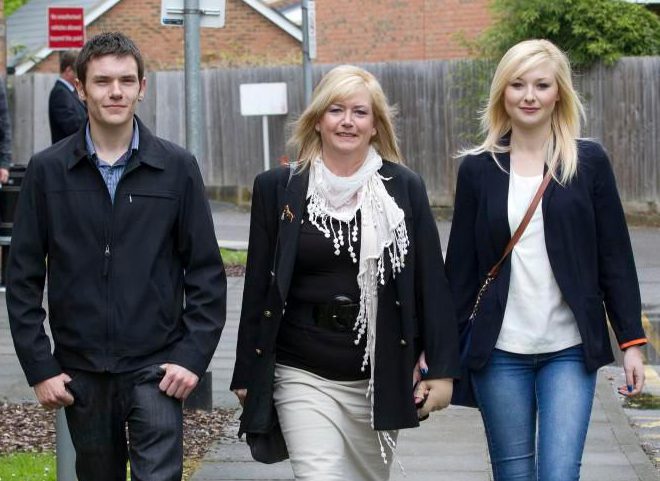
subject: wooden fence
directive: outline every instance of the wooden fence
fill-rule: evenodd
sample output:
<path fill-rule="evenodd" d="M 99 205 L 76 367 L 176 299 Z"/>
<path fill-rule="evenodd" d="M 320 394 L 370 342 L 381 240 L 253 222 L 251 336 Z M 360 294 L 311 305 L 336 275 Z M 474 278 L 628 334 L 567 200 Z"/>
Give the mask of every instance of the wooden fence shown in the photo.
<path fill-rule="evenodd" d="M 476 116 L 486 94 L 493 66 L 482 62 L 465 60 L 382 63 L 363 65 L 379 78 L 390 101 L 398 107 L 397 128 L 407 164 L 424 177 L 433 204 L 451 206 L 458 163 L 454 156 L 458 149 L 473 144 L 478 138 Z M 599 66 L 576 76 L 576 83 L 587 108 L 587 120 L 584 135 L 600 140 L 610 152 L 622 196 L 628 207 L 645 210 L 660 207 L 660 57 L 623 58 L 614 67 Z M 288 153 L 284 146 L 292 122 L 303 108 L 302 73 L 300 66 L 283 67 L 207 70 L 202 72 L 203 117 L 206 127 L 203 133 L 204 152 L 199 161 L 207 186 L 251 186 L 254 176 L 264 168 L 261 118 L 240 116 L 239 85 L 243 83 L 268 82 L 286 82 L 288 86 L 289 115 L 269 117 L 271 166 Z M 55 75 L 35 74 L 13 78 L 14 160 L 25 163 L 33 153 L 48 146 L 50 142 L 47 111 L 48 94 L 55 79 Z M 148 73 L 146 100 L 139 105 L 138 115 L 158 135 L 185 146 L 184 76 L 182 71 Z M 314 67 L 314 84 L 331 66 L 323 65 Z"/>

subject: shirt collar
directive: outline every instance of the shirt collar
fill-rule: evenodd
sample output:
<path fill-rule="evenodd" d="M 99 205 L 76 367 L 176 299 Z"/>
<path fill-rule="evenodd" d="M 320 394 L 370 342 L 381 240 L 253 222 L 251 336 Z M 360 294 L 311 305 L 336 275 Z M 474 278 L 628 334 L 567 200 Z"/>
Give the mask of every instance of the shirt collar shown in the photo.
<path fill-rule="evenodd" d="M 118 160 L 119 165 L 126 162 L 130 157 L 132 153 L 138 150 L 139 146 L 139 128 L 135 117 L 133 120 L 133 132 L 130 146 L 125 155 Z M 88 120 L 85 131 L 85 139 L 88 156 L 94 160 L 98 166 L 99 161 L 94 144 L 91 137 L 90 124 Z"/>
<path fill-rule="evenodd" d="M 75 89 L 74 85 L 73 85 L 66 80 L 60 77 L 58 77 L 57 80 L 67 87 L 72 93 L 73 91 L 74 93 Z"/>

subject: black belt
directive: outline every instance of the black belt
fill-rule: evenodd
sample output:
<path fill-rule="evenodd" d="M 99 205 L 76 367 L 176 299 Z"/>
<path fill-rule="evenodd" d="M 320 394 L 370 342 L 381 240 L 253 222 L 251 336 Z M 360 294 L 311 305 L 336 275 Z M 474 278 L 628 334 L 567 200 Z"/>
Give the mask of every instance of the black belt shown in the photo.
<path fill-rule="evenodd" d="M 287 314 L 299 313 L 299 317 L 303 317 L 299 320 L 305 321 L 304 317 L 308 317 L 311 313 L 311 319 L 316 326 L 338 332 L 348 332 L 352 331 L 359 313 L 359 304 L 353 301 L 350 297 L 343 295 L 335 295 L 329 303 L 307 304 L 292 303 L 293 305 L 287 307 Z"/>

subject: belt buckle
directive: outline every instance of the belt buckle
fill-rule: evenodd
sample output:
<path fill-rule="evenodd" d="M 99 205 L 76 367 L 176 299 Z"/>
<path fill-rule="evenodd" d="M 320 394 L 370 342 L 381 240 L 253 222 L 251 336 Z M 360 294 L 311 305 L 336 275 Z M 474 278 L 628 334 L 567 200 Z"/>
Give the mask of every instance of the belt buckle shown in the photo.
<path fill-rule="evenodd" d="M 344 295 L 337 295 L 332 298 L 330 303 L 323 305 L 316 305 L 313 313 L 317 326 L 326 328 L 338 332 L 347 332 L 351 330 L 355 321 L 357 304 L 348 296 Z"/>

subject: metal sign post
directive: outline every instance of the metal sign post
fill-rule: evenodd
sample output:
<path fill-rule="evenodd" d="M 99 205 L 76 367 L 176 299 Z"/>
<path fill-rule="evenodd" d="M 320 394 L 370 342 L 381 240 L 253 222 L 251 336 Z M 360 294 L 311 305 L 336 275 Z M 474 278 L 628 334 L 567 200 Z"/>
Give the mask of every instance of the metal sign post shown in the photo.
<path fill-rule="evenodd" d="M 303 43 L 303 72 L 305 99 L 305 105 L 309 104 L 311 100 L 312 90 L 312 70 L 311 59 L 316 59 L 316 33 L 315 10 L 315 4 L 314 0 L 302 0 Z"/>
<path fill-rule="evenodd" d="M 201 62 L 200 45 L 200 27 L 223 28 L 225 23 L 225 0 L 161 0 L 161 24 L 168 26 L 184 26 L 185 60 L 185 94 L 186 116 L 186 147 L 202 164 L 202 117 L 200 67 Z"/>
<path fill-rule="evenodd" d="M 185 0 L 184 17 L 185 72 L 185 86 L 186 126 L 186 147 L 199 161 L 202 153 L 201 105 L 200 56 L 200 19 L 199 0 Z"/>

